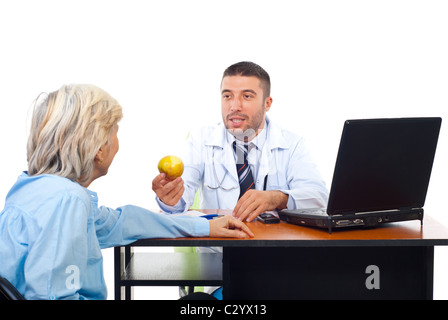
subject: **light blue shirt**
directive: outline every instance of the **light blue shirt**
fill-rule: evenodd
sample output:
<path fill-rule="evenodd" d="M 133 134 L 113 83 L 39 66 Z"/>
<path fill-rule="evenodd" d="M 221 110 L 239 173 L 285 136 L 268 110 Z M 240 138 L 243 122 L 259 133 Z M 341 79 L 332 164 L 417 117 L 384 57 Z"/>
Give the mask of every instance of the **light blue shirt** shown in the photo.
<path fill-rule="evenodd" d="M 130 205 L 112 209 L 103 206 L 99 207 L 97 194 L 68 179 L 53 175 L 28 176 L 25 171 L 18 179 L 7 196 L 4 209 L 0 214 L 0 274 L 7 279 L 28 299 L 106 299 L 107 291 L 103 276 L 103 262 L 101 249 L 120 245 L 125 245 L 142 238 L 168 238 L 188 236 L 209 236 L 209 223 L 206 219 L 183 216 L 175 217 L 149 211 L 139 207 Z"/>

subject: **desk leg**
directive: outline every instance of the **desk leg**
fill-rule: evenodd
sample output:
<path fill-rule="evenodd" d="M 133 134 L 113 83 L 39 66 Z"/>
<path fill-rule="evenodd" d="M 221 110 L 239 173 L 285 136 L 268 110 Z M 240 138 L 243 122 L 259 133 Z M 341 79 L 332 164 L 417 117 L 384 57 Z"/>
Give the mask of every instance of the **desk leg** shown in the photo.
<path fill-rule="evenodd" d="M 125 252 L 124 256 L 125 268 L 129 265 L 131 258 L 133 254 L 133 247 L 131 246 L 125 246 L 125 248 L 124 252 Z M 125 288 L 125 300 L 132 300 L 133 298 L 133 287 L 128 285 L 126 285 Z"/>
<path fill-rule="evenodd" d="M 433 299 L 433 275 L 434 247 L 385 247 L 311 247 L 253 248 L 225 247 L 223 251 L 223 291 L 224 299 L 336 299 Z"/>
<path fill-rule="evenodd" d="M 126 300 L 131 300 L 133 295 L 133 288 L 127 285 L 123 286 L 122 283 L 122 276 L 131 259 L 133 253 L 131 246 L 122 246 L 114 248 L 114 282 L 115 300 L 122 300 L 123 297 Z"/>
<path fill-rule="evenodd" d="M 124 289 L 121 285 L 121 277 L 123 273 L 124 269 L 124 247 L 119 246 L 114 248 L 114 288 L 115 300 L 121 300 L 124 295 Z"/>

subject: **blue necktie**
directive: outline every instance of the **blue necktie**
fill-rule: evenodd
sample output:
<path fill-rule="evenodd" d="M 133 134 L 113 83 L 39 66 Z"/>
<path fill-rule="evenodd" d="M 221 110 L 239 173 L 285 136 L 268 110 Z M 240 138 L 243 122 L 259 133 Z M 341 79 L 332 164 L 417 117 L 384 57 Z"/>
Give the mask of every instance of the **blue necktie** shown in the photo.
<path fill-rule="evenodd" d="M 247 159 L 248 149 L 248 145 L 241 146 L 234 142 L 234 150 L 237 156 L 237 160 L 236 167 L 238 175 L 240 187 L 240 192 L 239 199 L 248 189 L 254 189 L 254 181 Z"/>

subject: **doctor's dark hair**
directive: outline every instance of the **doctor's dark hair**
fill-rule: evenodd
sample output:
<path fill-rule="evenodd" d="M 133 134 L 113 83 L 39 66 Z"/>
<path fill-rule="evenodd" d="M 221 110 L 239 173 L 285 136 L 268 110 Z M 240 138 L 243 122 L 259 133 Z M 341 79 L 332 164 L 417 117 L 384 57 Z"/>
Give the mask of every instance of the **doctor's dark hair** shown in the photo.
<path fill-rule="evenodd" d="M 270 77 L 268 73 L 260 66 L 252 62 L 244 61 L 229 66 L 223 73 L 223 78 L 227 76 L 243 76 L 247 77 L 254 76 L 260 80 L 260 85 L 263 90 L 264 94 L 264 99 L 270 96 L 271 85 L 270 81 Z"/>

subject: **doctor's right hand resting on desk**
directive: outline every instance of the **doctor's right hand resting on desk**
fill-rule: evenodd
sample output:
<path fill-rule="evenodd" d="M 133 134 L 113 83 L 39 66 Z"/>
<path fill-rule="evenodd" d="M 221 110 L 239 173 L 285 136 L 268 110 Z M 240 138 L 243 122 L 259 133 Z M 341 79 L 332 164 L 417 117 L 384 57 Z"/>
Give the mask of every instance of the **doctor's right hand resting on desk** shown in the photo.
<path fill-rule="evenodd" d="M 237 219 L 230 216 L 225 216 L 220 218 L 209 220 L 210 224 L 210 232 L 209 237 L 224 237 L 241 238 L 245 238 L 254 237 L 254 235 L 250 229 L 242 222 Z"/>
<path fill-rule="evenodd" d="M 152 188 L 155 193 L 160 200 L 167 205 L 172 206 L 176 205 L 182 197 L 184 190 L 184 185 L 183 181 L 181 177 L 179 177 L 174 180 L 170 180 L 167 178 L 165 173 L 161 173 L 154 178 L 152 182 Z"/>

